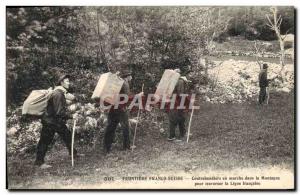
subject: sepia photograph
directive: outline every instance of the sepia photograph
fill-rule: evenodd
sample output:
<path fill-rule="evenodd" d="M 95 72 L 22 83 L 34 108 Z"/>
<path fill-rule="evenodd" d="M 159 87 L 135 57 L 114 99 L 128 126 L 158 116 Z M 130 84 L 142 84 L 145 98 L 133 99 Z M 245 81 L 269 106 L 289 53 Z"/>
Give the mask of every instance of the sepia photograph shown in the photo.
<path fill-rule="evenodd" d="M 5 34 L 6 50 L 6 122 L 6 189 L 11 191 L 20 190 L 210 190 L 263 190 L 294 191 L 296 187 L 295 155 L 296 137 L 295 55 L 296 9 L 292 6 L 81 6 L 5 6 L 6 24 Z"/>

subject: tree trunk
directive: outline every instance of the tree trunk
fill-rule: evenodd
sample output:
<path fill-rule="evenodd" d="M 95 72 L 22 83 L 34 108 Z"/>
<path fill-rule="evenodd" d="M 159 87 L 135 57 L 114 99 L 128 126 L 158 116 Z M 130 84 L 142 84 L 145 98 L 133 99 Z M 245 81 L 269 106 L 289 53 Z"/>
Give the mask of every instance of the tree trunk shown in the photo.
<path fill-rule="evenodd" d="M 100 23 L 99 15 L 99 11 L 97 8 L 97 29 L 98 41 L 99 45 L 98 46 L 100 51 L 101 61 L 105 63 L 107 62 L 104 50 L 102 44 L 102 39 L 100 34 L 100 30 L 99 21 Z"/>
<path fill-rule="evenodd" d="M 282 75 L 280 75 L 282 79 L 284 79 L 283 70 L 284 70 L 285 62 L 285 54 L 284 47 L 284 43 L 281 39 L 280 42 L 280 47 L 281 51 L 280 60 L 281 67 L 280 74 Z"/>
<path fill-rule="evenodd" d="M 284 41 L 282 37 L 281 38 L 280 27 L 280 23 L 278 26 L 277 24 L 282 22 L 278 21 L 277 12 L 278 12 L 277 7 L 275 7 L 273 13 L 274 25 L 274 29 L 278 39 L 280 46 L 281 53 L 280 58 L 280 64 L 281 66 L 280 75 L 283 81 L 284 79 L 283 71 L 285 64 L 285 58 Z"/>

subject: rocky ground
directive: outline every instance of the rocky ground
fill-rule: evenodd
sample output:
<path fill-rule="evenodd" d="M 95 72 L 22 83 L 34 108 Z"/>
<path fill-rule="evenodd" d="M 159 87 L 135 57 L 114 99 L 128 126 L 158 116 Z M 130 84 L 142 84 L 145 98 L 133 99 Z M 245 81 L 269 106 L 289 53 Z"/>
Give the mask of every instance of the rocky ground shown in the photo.
<path fill-rule="evenodd" d="M 216 103 L 241 102 L 246 101 L 250 98 L 257 97 L 259 92 L 258 76 L 260 71 L 260 67 L 256 61 L 246 61 L 229 59 L 225 61 L 213 61 L 219 65 L 213 68 L 208 71 L 209 77 L 213 79 L 213 84 L 212 84 L 200 89 L 200 91 L 203 95 L 206 101 Z M 281 66 L 277 63 L 273 63 L 261 61 L 260 63 L 267 63 L 269 67 L 268 70 L 268 79 L 272 79 L 269 83 L 269 90 L 275 92 L 284 92 L 288 93 L 294 89 L 294 64 L 286 64 L 282 72 L 285 77 L 282 83 L 280 79 L 280 74 Z"/>

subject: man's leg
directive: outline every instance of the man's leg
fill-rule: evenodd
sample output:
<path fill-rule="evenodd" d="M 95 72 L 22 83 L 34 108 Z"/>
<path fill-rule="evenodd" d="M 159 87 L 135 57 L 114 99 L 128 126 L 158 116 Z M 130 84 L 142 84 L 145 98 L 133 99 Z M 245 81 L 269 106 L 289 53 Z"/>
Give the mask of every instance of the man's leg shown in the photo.
<path fill-rule="evenodd" d="M 261 88 L 262 92 L 262 102 L 261 103 L 265 102 L 266 98 L 266 87 L 262 87 L 264 88 Z"/>
<path fill-rule="evenodd" d="M 50 125 L 44 122 L 42 122 L 43 127 L 42 128 L 39 143 L 38 141 L 37 149 L 35 165 L 39 165 L 39 166 L 43 164 L 44 162 L 44 158 L 46 154 L 49 145 L 52 141 L 54 136 L 55 130 L 54 132 L 53 126 Z"/>
<path fill-rule="evenodd" d="M 262 87 L 260 88 L 259 99 L 259 103 L 261 104 L 265 101 L 266 95 L 266 87 Z"/>
<path fill-rule="evenodd" d="M 177 126 L 178 122 L 177 119 L 177 115 L 176 111 L 171 110 L 168 114 L 169 122 L 169 135 L 168 140 L 171 141 L 175 139 L 175 130 Z"/>
<path fill-rule="evenodd" d="M 111 149 L 111 145 L 113 141 L 113 137 L 114 139 L 116 129 L 119 122 L 119 118 L 118 114 L 114 112 L 110 112 L 108 115 L 108 124 L 105 130 L 104 137 L 104 151 L 105 153 L 109 153 Z"/>
<path fill-rule="evenodd" d="M 129 149 L 130 149 L 130 145 L 129 128 L 128 116 L 127 112 L 124 112 L 120 113 L 120 122 L 123 134 L 123 148 L 124 150 Z"/>
<path fill-rule="evenodd" d="M 185 122 L 186 120 L 186 113 L 182 112 L 178 112 L 178 120 L 180 135 L 180 139 L 181 139 L 185 136 L 186 132 Z"/>
<path fill-rule="evenodd" d="M 69 130 L 65 124 L 59 124 L 61 125 L 57 126 L 56 131 L 62 139 L 65 144 L 65 145 L 67 148 L 70 156 L 71 154 L 71 150 L 72 134 L 70 130 Z M 77 154 L 77 150 L 75 148 L 74 150 L 74 156 L 78 155 Z"/>

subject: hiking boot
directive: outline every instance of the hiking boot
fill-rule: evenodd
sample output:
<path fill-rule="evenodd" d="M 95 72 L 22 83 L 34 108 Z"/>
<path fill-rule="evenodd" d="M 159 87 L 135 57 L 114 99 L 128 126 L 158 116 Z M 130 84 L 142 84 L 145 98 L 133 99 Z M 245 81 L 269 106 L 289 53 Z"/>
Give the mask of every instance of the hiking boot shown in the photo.
<path fill-rule="evenodd" d="M 170 138 L 169 136 L 167 140 L 169 141 L 173 141 L 177 138 L 174 137 Z"/>
<path fill-rule="evenodd" d="M 53 166 L 43 163 L 45 164 L 40 165 L 39 168 L 42 169 L 47 169 L 52 167 Z"/>

